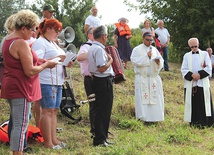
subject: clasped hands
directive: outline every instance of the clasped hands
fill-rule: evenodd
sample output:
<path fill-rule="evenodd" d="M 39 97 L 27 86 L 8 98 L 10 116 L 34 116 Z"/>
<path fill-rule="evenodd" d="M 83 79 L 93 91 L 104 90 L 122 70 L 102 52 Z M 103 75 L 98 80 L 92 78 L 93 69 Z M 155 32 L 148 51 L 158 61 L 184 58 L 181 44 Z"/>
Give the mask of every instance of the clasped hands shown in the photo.
<path fill-rule="evenodd" d="M 196 73 L 193 73 L 192 75 L 193 81 L 198 81 L 200 78 L 200 74 Z"/>

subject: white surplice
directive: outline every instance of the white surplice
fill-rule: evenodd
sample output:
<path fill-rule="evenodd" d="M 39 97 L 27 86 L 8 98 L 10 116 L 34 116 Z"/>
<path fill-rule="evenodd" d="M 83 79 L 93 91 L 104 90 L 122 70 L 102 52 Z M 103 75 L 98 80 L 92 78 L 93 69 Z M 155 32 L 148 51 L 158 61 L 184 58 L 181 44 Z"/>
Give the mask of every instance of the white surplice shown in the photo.
<path fill-rule="evenodd" d="M 158 75 L 160 71 L 163 67 L 163 59 L 159 52 L 156 48 L 152 46 L 148 47 L 143 44 L 141 44 L 133 49 L 131 57 L 131 61 L 134 66 L 135 78 L 135 110 L 136 118 L 142 120 L 146 122 L 152 122 L 163 121 L 164 119 L 164 98 L 163 94 L 162 81 L 159 75 Z M 150 60 L 147 54 L 151 49 L 152 47 L 152 55 Z M 159 59 L 160 61 L 159 66 L 155 61 L 155 59 Z"/>
<path fill-rule="evenodd" d="M 194 73 L 198 73 L 199 70 L 203 70 L 207 73 L 208 73 L 211 78 L 212 72 L 212 67 L 210 58 L 207 52 L 205 51 L 201 51 L 200 49 L 198 50 L 199 54 L 192 54 L 192 52 L 191 51 L 187 53 L 184 55 L 182 64 L 181 69 L 182 75 L 185 81 L 184 86 L 185 89 L 186 87 L 185 102 L 184 121 L 189 122 L 191 122 L 192 108 L 192 87 L 198 86 L 199 87 L 203 87 L 204 93 L 200 95 L 204 95 L 204 97 L 205 103 L 204 103 L 206 111 L 206 116 L 211 116 L 211 112 L 210 93 L 210 86 L 209 79 L 210 78 L 206 77 L 197 81 L 189 81 L 184 78 L 187 73 L 190 72 Z"/>

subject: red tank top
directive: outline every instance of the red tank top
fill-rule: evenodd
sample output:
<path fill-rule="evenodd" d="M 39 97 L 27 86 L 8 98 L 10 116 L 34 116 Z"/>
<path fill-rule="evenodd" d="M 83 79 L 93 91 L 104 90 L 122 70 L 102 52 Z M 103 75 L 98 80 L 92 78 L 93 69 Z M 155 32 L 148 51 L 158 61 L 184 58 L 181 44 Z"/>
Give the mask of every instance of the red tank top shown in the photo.
<path fill-rule="evenodd" d="M 40 99 L 41 99 L 41 91 L 39 79 L 39 75 L 38 74 L 28 77 L 24 72 L 20 59 L 15 59 L 9 52 L 9 48 L 11 44 L 12 43 L 16 40 L 21 39 L 17 37 L 9 40 L 5 40 L 4 43 L 2 51 L 3 55 L 4 65 L 4 76 L 3 74 L 2 84 L 1 97 L 6 99 L 25 98 L 26 98 L 28 102 L 36 101 Z M 37 64 L 38 58 L 35 52 L 31 51 L 33 56 L 33 65 L 36 66 Z"/>

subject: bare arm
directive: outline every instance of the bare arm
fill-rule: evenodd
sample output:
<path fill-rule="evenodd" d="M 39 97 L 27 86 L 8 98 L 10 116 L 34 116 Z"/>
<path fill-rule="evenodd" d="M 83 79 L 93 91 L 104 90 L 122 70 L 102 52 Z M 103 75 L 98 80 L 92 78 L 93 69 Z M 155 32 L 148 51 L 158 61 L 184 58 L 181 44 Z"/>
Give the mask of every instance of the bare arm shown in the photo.
<path fill-rule="evenodd" d="M 152 33 L 152 37 L 155 37 L 155 32 L 153 28 L 151 32 Z"/>
<path fill-rule="evenodd" d="M 87 36 L 87 32 L 88 30 L 90 25 L 85 24 L 84 27 L 84 31 Z"/>
<path fill-rule="evenodd" d="M 118 36 L 114 34 L 114 45 L 117 49 L 118 47 L 117 41 L 118 37 Z"/>
<path fill-rule="evenodd" d="M 18 39 L 20 40 L 16 40 L 11 47 L 10 52 L 10 53 L 14 58 L 19 59 L 20 59 L 25 75 L 29 77 L 33 75 L 37 74 L 46 68 L 52 68 L 58 63 L 54 62 L 50 61 L 51 60 L 46 61 L 39 66 L 34 66 L 33 63 L 33 58 L 30 47 L 29 46 L 27 42 L 22 39 Z"/>
<path fill-rule="evenodd" d="M 132 35 L 126 35 L 126 39 L 128 39 L 132 38 Z"/>
<path fill-rule="evenodd" d="M 87 59 L 87 52 L 85 52 L 77 56 L 77 61 L 83 61 Z"/>
<path fill-rule="evenodd" d="M 168 45 L 170 41 L 170 37 L 168 37 L 167 42 Z"/>

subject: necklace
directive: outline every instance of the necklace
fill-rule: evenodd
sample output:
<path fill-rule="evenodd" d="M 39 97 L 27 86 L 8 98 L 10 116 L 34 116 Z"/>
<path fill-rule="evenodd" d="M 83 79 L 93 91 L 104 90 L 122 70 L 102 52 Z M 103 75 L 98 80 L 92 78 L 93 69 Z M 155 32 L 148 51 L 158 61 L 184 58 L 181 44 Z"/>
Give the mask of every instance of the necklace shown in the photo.
<path fill-rule="evenodd" d="M 55 89 L 53 81 L 54 79 L 53 78 L 52 69 L 50 69 L 51 78 L 52 88 L 52 94 L 53 94 L 52 98 L 55 98 L 55 94 L 57 93 L 57 88 Z M 56 87 L 58 87 L 58 78 L 57 73 L 58 75 L 57 69 L 57 65 L 56 67 Z"/>
<path fill-rule="evenodd" d="M 57 93 L 57 88 L 55 90 L 55 87 L 53 81 L 54 79 L 53 78 L 52 69 L 50 69 L 51 78 L 52 88 L 52 95 L 53 93 L 52 98 L 55 98 L 55 94 Z M 58 75 L 57 67 L 56 65 L 56 87 L 59 87 L 58 86 L 58 76 L 57 73 Z M 43 35 L 43 36 L 48 42 L 53 44 L 58 51 L 58 48 L 55 44 L 55 43 L 49 40 Z"/>
<path fill-rule="evenodd" d="M 45 35 L 42 36 L 47 40 L 47 41 L 51 43 L 51 41 L 45 37 Z"/>

